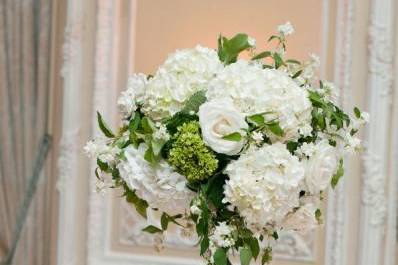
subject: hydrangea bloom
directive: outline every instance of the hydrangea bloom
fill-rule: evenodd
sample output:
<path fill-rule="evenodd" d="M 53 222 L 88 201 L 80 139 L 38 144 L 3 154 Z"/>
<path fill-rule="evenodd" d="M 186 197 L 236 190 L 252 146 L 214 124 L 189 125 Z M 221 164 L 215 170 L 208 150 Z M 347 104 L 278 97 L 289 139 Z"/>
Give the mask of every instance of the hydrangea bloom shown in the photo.
<path fill-rule="evenodd" d="M 246 153 L 241 155 L 238 160 L 230 163 L 224 172 L 231 178 L 225 183 L 225 202 L 229 202 L 232 206 L 236 207 L 247 223 L 254 229 L 261 229 L 267 225 L 279 222 L 283 219 L 286 214 L 299 205 L 299 184 L 304 177 L 304 168 L 297 158 L 289 153 L 284 144 L 278 143 L 257 149 L 251 149 Z"/>
<path fill-rule="evenodd" d="M 240 111 L 248 115 L 268 112 L 272 112 L 272 115 L 267 115 L 269 119 L 277 118 L 281 127 L 285 132 L 285 140 L 294 139 L 298 137 L 300 128 L 310 126 L 312 108 L 306 91 L 298 86 L 288 75 L 280 71 L 271 69 L 263 69 L 257 64 L 251 64 L 246 61 L 241 60 L 233 64 L 227 66 L 211 81 L 206 95 L 209 100 L 228 97 L 232 98 L 235 105 Z"/>
<path fill-rule="evenodd" d="M 171 116 L 182 109 L 187 99 L 197 91 L 206 89 L 208 83 L 216 74 L 222 68 L 222 64 L 214 50 L 200 46 L 193 49 L 187 49 L 178 51 L 168 57 L 164 64 L 160 66 L 154 77 L 150 79 L 146 87 L 143 110 L 147 115 L 156 120 Z"/>
<path fill-rule="evenodd" d="M 147 162 L 144 158 L 144 154 L 146 149 L 146 144 L 141 144 L 138 149 L 132 146 L 127 147 L 124 151 L 124 155 L 126 159 L 118 164 L 118 168 L 121 176 L 124 179 L 131 190 L 136 190 L 139 196 L 155 207 L 174 210 L 184 207 L 184 203 L 191 198 L 192 194 L 186 187 L 186 178 L 176 172 L 164 161 L 160 161 L 158 165 L 154 167 Z"/>

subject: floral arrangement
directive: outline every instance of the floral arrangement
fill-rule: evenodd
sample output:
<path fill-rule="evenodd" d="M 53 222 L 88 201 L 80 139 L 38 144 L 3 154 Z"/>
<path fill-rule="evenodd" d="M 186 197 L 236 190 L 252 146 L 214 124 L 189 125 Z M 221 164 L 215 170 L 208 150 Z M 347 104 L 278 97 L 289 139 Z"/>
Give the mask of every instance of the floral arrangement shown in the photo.
<path fill-rule="evenodd" d="M 121 93 L 118 103 L 123 122 L 116 134 L 111 130 L 98 112 L 98 122 L 104 136 L 88 142 L 85 149 L 90 157 L 96 158 L 98 166 L 95 172 L 98 179 L 98 190 L 108 187 L 119 187 L 123 189 L 126 200 L 134 205 L 139 214 L 146 218 L 148 210 L 159 212 L 159 224 L 145 226 L 144 231 L 163 236 L 171 223 L 196 232 L 200 253 L 209 264 L 222 265 L 231 264 L 230 257 L 238 252 L 242 265 L 248 265 L 253 260 L 260 259 L 263 265 L 272 259 L 272 246 L 280 231 L 287 230 L 305 232 L 322 223 L 322 202 L 325 190 L 330 186 L 334 188 L 343 175 L 343 157 L 346 152 L 352 153 L 360 149 L 360 140 L 354 136 L 362 125 L 368 121 L 368 114 L 355 107 L 352 118 L 338 106 L 338 91 L 332 83 L 319 80 L 316 74 L 319 63 L 319 58 L 312 54 L 308 61 L 300 61 L 286 58 L 286 37 L 295 31 L 289 22 L 278 27 L 278 33 L 269 38 L 269 42 L 276 44 L 273 49 L 257 52 L 255 40 L 246 34 L 238 34 L 232 38 L 218 37 L 218 50 L 198 46 L 192 49 L 178 50 L 167 58 L 154 75 L 136 74 L 129 78 L 127 90 Z"/>

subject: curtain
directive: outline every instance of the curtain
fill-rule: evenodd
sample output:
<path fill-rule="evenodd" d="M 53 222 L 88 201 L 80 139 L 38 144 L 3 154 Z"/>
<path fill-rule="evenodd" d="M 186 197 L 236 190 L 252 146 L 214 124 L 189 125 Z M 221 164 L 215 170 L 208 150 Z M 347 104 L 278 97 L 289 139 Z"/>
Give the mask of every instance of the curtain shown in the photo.
<path fill-rule="evenodd" d="M 52 27 L 51 23 L 52 11 L 52 0 L 0 0 L 0 7 L 0 260 L 1 264 L 49 264 L 49 256 L 50 246 L 46 245 L 50 240 L 49 222 L 50 206 L 51 200 L 48 196 L 47 176 L 44 170 L 44 163 L 50 144 L 50 137 L 47 133 L 49 119 L 51 50 Z"/>

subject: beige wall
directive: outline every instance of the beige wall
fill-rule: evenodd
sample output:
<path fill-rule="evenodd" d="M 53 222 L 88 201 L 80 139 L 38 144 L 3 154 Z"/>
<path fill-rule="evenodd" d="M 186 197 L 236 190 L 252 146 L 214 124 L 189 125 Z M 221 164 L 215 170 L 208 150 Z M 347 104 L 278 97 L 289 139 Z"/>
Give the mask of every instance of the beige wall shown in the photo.
<path fill-rule="evenodd" d="M 316 0 L 293 1 L 289 0 L 254 0 L 250 1 L 240 0 L 202 0 L 198 1 L 176 0 L 167 1 L 151 0 L 138 0 L 137 5 L 136 36 L 136 51 L 135 70 L 150 73 L 154 72 L 159 64 L 165 59 L 167 55 L 177 49 L 193 47 L 197 44 L 215 48 L 218 34 L 221 33 L 226 36 L 231 36 L 239 32 L 245 32 L 257 39 L 258 47 L 264 49 L 268 37 L 274 33 L 277 25 L 290 21 L 296 29 L 296 34 L 289 37 L 288 52 L 292 57 L 305 58 L 311 51 L 320 55 L 322 47 L 322 1 Z"/>

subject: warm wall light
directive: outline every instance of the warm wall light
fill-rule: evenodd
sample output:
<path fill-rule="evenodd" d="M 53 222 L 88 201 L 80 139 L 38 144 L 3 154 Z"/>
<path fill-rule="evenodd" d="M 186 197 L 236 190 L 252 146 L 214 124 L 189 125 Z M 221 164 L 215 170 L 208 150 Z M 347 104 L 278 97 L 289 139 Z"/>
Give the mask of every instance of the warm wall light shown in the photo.
<path fill-rule="evenodd" d="M 216 40 L 219 32 L 229 37 L 239 32 L 244 32 L 256 38 L 259 47 L 266 45 L 267 38 L 276 30 L 277 25 L 290 21 L 294 24 L 297 33 L 289 37 L 288 53 L 293 57 L 305 59 L 309 52 L 321 53 L 321 37 L 322 27 L 322 1 L 316 0 L 297 1 L 281 0 L 253 0 L 249 1 L 239 0 L 231 2 L 230 0 L 220 0 L 216 1 L 210 0 L 193 1 L 175 0 L 169 1 L 145 0 L 137 0 L 136 54 L 135 70 L 150 73 L 156 70 L 156 66 L 160 64 L 168 54 L 178 48 L 193 47 L 198 43 L 210 47 L 216 47 Z"/>

